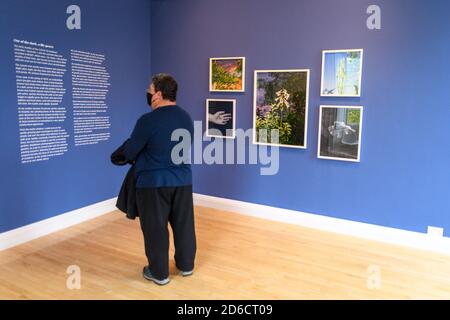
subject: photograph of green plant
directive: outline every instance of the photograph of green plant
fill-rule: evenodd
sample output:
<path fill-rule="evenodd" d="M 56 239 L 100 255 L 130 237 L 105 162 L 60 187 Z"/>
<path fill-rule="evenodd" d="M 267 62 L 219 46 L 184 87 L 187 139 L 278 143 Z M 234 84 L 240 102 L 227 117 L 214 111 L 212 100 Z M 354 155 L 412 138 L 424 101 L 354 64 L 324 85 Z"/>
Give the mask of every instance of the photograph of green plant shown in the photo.
<path fill-rule="evenodd" d="M 254 143 L 261 144 L 277 145 L 281 146 L 299 148 L 306 148 L 307 132 L 308 95 L 309 87 L 309 70 L 255 70 L 254 97 L 254 135 L 253 139 Z M 272 140 L 272 130 L 277 130 L 278 134 L 278 143 Z"/>
<path fill-rule="evenodd" d="M 362 121 L 362 116 L 363 108 L 360 106 L 320 106 L 320 112 L 318 146 L 318 157 L 324 159 L 341 160 L 359 162 L 360 156 L 360 144 Z"/>
<path fill-rule="evenodd" d="M 322 73 L 321 96 L 344 97 L 360 97 L 361 93 L 361 81 L 362 69 L 363 49 L 353 49 L 351 50 L 327 50 L 323 51 Z"/>
<path fill-rule="evenodd" d="M 245 92 L 245 57 L 231 57 L 229 58 L 210 58 L 210 91 L 227 92 Z"/>

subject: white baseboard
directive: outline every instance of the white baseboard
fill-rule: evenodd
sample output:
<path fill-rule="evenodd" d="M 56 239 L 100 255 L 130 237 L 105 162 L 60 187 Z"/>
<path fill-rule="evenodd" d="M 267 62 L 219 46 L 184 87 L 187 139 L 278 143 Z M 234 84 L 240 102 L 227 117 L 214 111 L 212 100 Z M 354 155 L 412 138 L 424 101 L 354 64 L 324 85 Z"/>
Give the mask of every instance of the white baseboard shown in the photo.
<path fill-rule="evenodd" d="M 116 197 L 81 208 L 47 219 L 2 233 L 0 233 L 0 251 L 7 249 L 52 233 L 72 226 L 97 217 L 110 212 L 116 210 L 115 204 L 116 204 L 117 197 Z"/>
<path fill-rule="evenodd" d="M 320 230 L 377 241 L 397 245 L 441 253 L 450 254 L 450 238 L 446 237 L 436 237 L 423 233 L 404 230 L 353 221 L 324 216 L 252 203 L 217 197 L 199 194 L 194 194 L 194 201 L 195 205 L 233 212 L 255 217 L 297 225 Z"/>
<path fill-rule="evenodd" d="M 287 223 L 330 232 L 402 246 L 446 254 L 450 254 L 450 237 L 437 237 L 422 233 L 386 227 L 313 214 L 263 205 L 193 193 L 195 205 L 207 207 L 275 221 Z M 110 212 L 116 210 L 115 206 L 117 198 L 113 198 L 95 204 L 78 209 L 44 220 L 0 234 L 0 251 L 7 249 L 69 227 L 89 220 Z"/>

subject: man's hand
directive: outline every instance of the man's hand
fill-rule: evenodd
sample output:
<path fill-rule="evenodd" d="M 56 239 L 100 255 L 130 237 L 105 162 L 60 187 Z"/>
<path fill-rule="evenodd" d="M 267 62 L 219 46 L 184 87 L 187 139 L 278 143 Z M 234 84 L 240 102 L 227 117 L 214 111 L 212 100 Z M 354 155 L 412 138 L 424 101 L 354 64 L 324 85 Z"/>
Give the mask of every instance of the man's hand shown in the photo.
<path fill-rule="evenodd" d="M 208 121 L 212 122 L 219 125 L 225 125 L 231 118 L 231 113 L 225 113 L 224 111 L 220 111 L 213 114 L 208 114 Z"/>

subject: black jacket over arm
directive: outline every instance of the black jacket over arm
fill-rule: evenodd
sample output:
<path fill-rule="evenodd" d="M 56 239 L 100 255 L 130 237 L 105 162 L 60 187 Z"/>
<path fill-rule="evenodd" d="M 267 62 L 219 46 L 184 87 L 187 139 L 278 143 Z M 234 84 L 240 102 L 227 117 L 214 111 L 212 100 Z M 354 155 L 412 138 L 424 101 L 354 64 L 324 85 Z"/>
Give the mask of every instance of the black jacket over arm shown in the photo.
<path fill-rule="evenodd" d="M 139 216 L 136 203 L 135 170 L 134 161 L 127 160 L 124 153 L 124 147 L 128 139 L 116 150 L 111 154 L 111 162 L 116 165 L 121 166 L 128 164 L 132 165 L 131 166 L 127 173 L 120 190 L 116 204 L 116 206 L 120 211 L 124 212 L 129 219 L 134 219 Z"/>

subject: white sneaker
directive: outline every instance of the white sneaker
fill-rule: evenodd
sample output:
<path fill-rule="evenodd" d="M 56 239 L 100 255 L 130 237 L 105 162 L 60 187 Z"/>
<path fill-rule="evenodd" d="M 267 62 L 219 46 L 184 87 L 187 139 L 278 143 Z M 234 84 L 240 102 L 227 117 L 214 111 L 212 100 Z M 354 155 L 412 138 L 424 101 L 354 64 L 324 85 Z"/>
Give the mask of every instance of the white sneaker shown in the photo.
<path fill-rule="evenodd" d="M 143 270 L 143 277 L 148 280 L 152 281 L 157 284 L 162 286 L 168 284 L 170 281 L 170 279 L 168 278 L 161 280 L 159 280 L 153 277 L 150 270 L 148 266 L 145 266 Z"/>
<path fill-rule="evenodd" d="M 180 271 L 180 273 L 178 273 L 184 277 L 191 276 L 193 274 L 193 270 L 189 270 L 191 271 Z"/>

